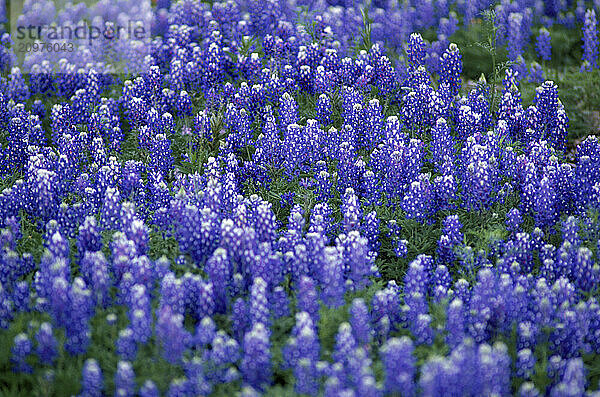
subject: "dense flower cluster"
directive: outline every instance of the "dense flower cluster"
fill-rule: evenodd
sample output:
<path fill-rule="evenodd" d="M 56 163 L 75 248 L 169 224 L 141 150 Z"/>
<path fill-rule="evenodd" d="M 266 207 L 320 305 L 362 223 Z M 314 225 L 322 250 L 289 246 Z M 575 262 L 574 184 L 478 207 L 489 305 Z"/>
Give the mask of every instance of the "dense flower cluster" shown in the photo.
<path fill-rule="evenodd" d="M 532 104 L 525 104 L 518 87 L 523 76 L 519 62 L 506 70 L 496 110 L 488 86 L 463 84 L 461 50 L 448 40 L 461 20 L 467 26 L 487 5 L 479 1 L 456 2 L 370 2 L 373 43 L 353 54 L 352 39 L 360 22 L 358 7 L 335 1 L 296 2 L 317 15 L 309 26 L 288 2 L 159 0 L 154 11 L 153 38 L 144 56 L 145 72 L 116 83 L 100 65 L 76 69 L 72 59 L 55 62 L 60 70 L 26 76 L 16 66 L 0 79 L 0 239 L 0 340 L 6 340 L 7 359 L 0 358 L 0 371 L 9 367 L 15 377 L 50 370 L 39 381 L 53 383 L 53 366 L 73 361 L 81 374 L 72 374 L 81 396 L 194 396 L 236 390 L 251 397 L 283 386 L 299 394 L 333 396 L 436 395 L 584 395 L 597 389 L 589 363 L 600 356 L 599 252 L 600 140 L 591 136 L 580 143 L 572 161 L 567 161 L 566 143 L 569 120 L 554 81 L 541 81 L 541 69 L 531 65 L 529 79 L 540 83 Z M 510 59 L 521 60 L 534 24 L 575 23 L 565 2 L 506 1 L 497 6 L 498 40 L 507 44 Z M 596 14 L 583 10 L 585 67 L 597 67 Z M 551 60 L 551 34 L 542 27 L 535 46 L 541 60 Z M 38 11 L 53 4 L 26 1 L 24 19 L 43 17 Z M 427 43 L 417 31 L 438 28 L 437 42 Z M 0 52 L 0 68 L 11 63 L 8 52 Z M 151 374 L 144 364 L 151 354 Z M 404 55 L 396 60 L 390 48 Z"/>

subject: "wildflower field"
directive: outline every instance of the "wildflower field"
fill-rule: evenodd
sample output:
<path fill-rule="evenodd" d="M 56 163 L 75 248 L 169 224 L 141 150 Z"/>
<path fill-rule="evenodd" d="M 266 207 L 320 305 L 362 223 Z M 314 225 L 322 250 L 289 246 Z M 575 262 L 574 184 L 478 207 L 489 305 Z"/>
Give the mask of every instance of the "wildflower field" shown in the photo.
<path fill-rule="evenodd" d="M 0 0 L 0 396 L 400 396 L 600 396 L 600 140 L 599 0 L 212 0 Z"/>

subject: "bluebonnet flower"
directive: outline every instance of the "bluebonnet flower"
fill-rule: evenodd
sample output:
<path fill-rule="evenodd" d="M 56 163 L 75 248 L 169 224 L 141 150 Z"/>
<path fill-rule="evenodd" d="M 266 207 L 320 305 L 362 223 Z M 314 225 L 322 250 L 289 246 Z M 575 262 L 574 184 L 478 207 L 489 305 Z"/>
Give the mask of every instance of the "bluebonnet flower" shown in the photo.
<path fill-rule="evenodd" d="M 460 298 L 456 298 L 448 305 L 446 327 L 447 332 L 446 341 L 450 347 L 454 347 L 463 341 L 465 335 L 466 315 L 463 302 Z"/>
<path fill-rule="evenodd" d="M 455 248 L 463 243 L 464 236 L 461 231 L 462 225 L 459 220 L 457 215 L 450 215 L 444 219 L 444 226 L 442 230 L 442 234 L 439 240 L 437 252 L 440 263 L 448 266 L 456 259 Z"/>
<path fill-rule="evenodd" d="M 426 45 L 422 37 L 419 33 L 412 33 L 409 38 L 406 51 L 408 58 L 409 63 L 415 68 L 422 64 L 424 60 L 425 56 L 425 51 Z"/>
<path fill-rule="evenodd" d="M 336 240 L 338 251 L 343 253 L 343 262 L 344 274 L 348 279 L 346 284 L 356 290 L 362 289 L 369 284 L 368 276 L 377 273 L 376 268 L 373 263 L 374 258 L 369 252 L 368 240 L 360 235 L 359 231 L 350 231 L 347 235 L 341 234 Z"/>
<path fill-rule="evenodd" d="M 80 396 L 85 397 L 99 397 L 103 395 L 102 391 L 104 386 L 103 385 L 103 377 L 102 372 L 96 360 L 91 358 L 85 361 L 82 372 L 82 388 Z"/>
<path fill-rule="evenodd" d="M 407 244 L 408 246 L 408 241 L 403 239 L 398 239 L 394 247 L 394 252 L 396 256 L 400 258 L 405 257 L 408 251 Z"/>
<path fill-rule="evenodd" d="M 345 291 L 344 268 L 343 258 L 341 256 L 337 248 L 333 247 L 326 247 L 320 260 L 322 282 L 323 289 L 321 297 L 326 305 L 333 307 L 337 307 L 343 304 L 343 298 Z"/>
<path fill-rule="evenodd" d="M 29 87 L 26 83 L 21 71 L 19 67 L 13 66 L 10 72 L 8 83 L 8 96 L 17 103 L 26 101 L 31 95 Z"/>
<path fill-rule="evenodd" d="M 182 90 L 179 95 L 177 102 L 177 109 L 180 115 L 183 116 L 191 116 L 192 114 L 192 102 L 190 97 L 186 90 Z"/>
<path fill-rule="evenodd" d="M 249 309 L 250 321 L 252 324 L 257 323 L 261 323 L 267 327 L 270 323 L 270 308 L 267 295 L 267 284 L 260 276 L 254 279 L 251 289 L 251 292 Z"/>
<path fill-rule="evenodd" d="M 519 55 L 514 61 L 514 63 L 511 68 L 514 72 L 514 77 L 519 81 L 523 80 L 527 75 L 527 73 L 528 69 L 527 64 L 522 55 Z"/>
<path fill-rule="evenodd" d="M 250 331 L 247 332 L 244 338 L 244 357 L 241 366 L 241 371 L 243 376 L 244 382 L 257 389 L 262 390 L 266 385 L 270 383 L 271 375 L 271 359 L 269 338 L 267 328 L 261 323 L 255 323 Z"/>
<path fill-rule="evenodd" d="M 101 225 L 108 229 L 115 229 L 118 227 L 120 219 L 119 220 L 120 206 L 120 194 L 118 189 L 110 187 L 108 187 L 105 193 L 101 211 Z"/>
<path fill-rule="evenodd" d="M 128 314 L 130 322 L 130 326 L 134 340 L 139 343 L 144 343 L 149 339 L 152 334 L 152 317 L 150 305 L 150 300 L 146 289 L 143 285 L 135 284 L 131 289 L 129 300 L 129 305 L 130 305 Z"/>
<path fill-rule="evenodd" d="M 533 373 L 534 368 L 535 364 L 535 357 L 530 349 L 526 348 L 518 351 L 517 356 L 516 368 L 517 376 L 521 377 L 525 379 L 529 379 Z"/>
<path fill-rule="evenodd" d="M 344 388 L 342 382 L 338 376 L 333 375 L 328 377 L 325 383 L 324 397 L 329 397 L 338 396 L 343 393 L 350 394 L 352 393 L 352 391 Z"/>
<path fill-rule="evenodd" d="M 39 331 L 36 334 L 36 339 L 37 345 L 36 352 L 39 357 L 41 363 L 48 365 L 52 364 L 56 358 L 58 354 L 58 350 L 57 341 L 53 334 L 52 326 L 49 323 L 45 322 L 41 324 Z"/>
<path fill-rule="evenodd" d="M 130 328 L 126 328 L 119 332 L 119 336 L 116 342 L 116 347 L 117 353 L 123 360 L 132 361 L 134 360 L 137 352 L 137 347 L 136 342 L 134 338 L 132 330 Z"/>
<path fill-rule="evenodd" d="M 196 136 L 201 137 L 209 141 L 213 141 L 213 135 L 212 133 L 210 115 L 206 108 L 198 113 L 194 119 L 194 132 Z"/>
<path fill-rule="evenodd" d="M 131 363 L 127 361 L 119 361 L 117 365 L 117 370 L 115 374 L 115 395 L 129 397 L 135 396 L 135 375 Z"/>
<path fill-rule="evenodd" d="M 538 397 L 542 395 L 537 389 L 533 383 L 531 382 L 523 382 L 519 388 L 519 397 Z"/>
<path fill-rule="evenodd" d="M 344 364 L 350 360 L 352 356 L 352 352 L 357 348 L 357 343 L 352 333 L 352 329 L 349 323 L 343 323 L 339 326 L 336 338 L 335 349 L 333 354 L 333 358 L 336 362 Z"/>
<path fill-rule="evenodd" d="M 432 275 L 430 288 L 432 292 L 435 297 L 436 301 L 446 298 L 447 295 L 451 286 L 452 278 L 446 266 L 439 264 L 436 268 Z"/>
<path fill-rule="evenodd" d="M 426 126 L 430 123 L 428 111 L 428 105 L 430 104 L 432 95 L 432 89 L 427 83 L 419 82 L 414 82 L 415 88 L 407 93 L 402 97 L 403 105 L 401 109 L 400 114 L 405 125 L 412 130 Z"/>
<path fill-rule="evenodd" d="M 541 227 L 546 226 L 553 225 L 558 217 L 558 212 L 556 203 L 557 199 L 557 194 L 552 182 L 548 177 L 544 176 L 539 183 L 539 186 L 534 199 L 534 217 L 537 225 Z"/>
<path fill-rule="evenodd" d="M 376 255 L 379 251 L 381 244 L 379 240 L 380 230 L 380 222 L 377 216 L 377 211 L 370 211 L 364 218 L 364 219 L 360 233 L 367 238 L 369 245 L 369 255 Z"/>
<path fill-rule="evenodd" d="M 510 390 L 510 367 L 511 361 L 507 351 L 507 347 L 501 342 L 497 342 L 493 346 L 485 345 L 481 345 L 478 352 L 479 356 L 479 360 L 481 364 L 480 371 L 484 378 L 483 389 L 485 393 L 509 394 Z"/>
<path fill-rule="evenodd" d="M 12 354 L 11 361 L 13 365 L 13 370 L 16 372 L 33 373 L 33 369 L 30 364 L 27 363 L 27 357 L 32 351 L 32 344 L 26 334 L 21 333 L 14 337 L 14 344 L 11 350 Z"/>
<path fill-rule="evenodd" d="M 532 62 L 532 63 L 529 70 L 528 77 L 528 81 L 538 84 L 541 84 L 544 80 L 544 72 L 542 66 L 536 62 Z"/>
<path fill-rule="evenodd" d="M 410 263 L 404 279 L 404 283 L 406 291 L 409 291 L 409 294 L 418 293 L 424 296 L 428 293 L 430 284 L 433 261 L 432 257 L 422 254 L 420 254 L 417 258 Z"/>
<path fill-rule="evenodd" d="M 336 150 L 338 159 L 338 184 L 337 188 L 339 192 L 345 191 L 349 188 L 353 190 L 353 186 L 360 187 L 360 177 L 364 172 L 364 162 L 356 158 L 356 147 L 348 141 L 352 140 L 356 141 L 358 138 L 352 126 L 346 125 L 342 133 L 345 133 L 350 136 L 346 137 L 342 137 L 343 141 Z"/>
<path fill-rule="evenodd" d="M 216 233 L 220 225 L 217 221 L 217 215 L 208 208 L 200 209 L 196 206 L 186 205 L 180 216 L 181 221 L 177 223 L 176 235 L 182 251 L 191 253 L 193 259 L 199 262 L 203 262 L 208 255 L 213 252 L 217 245 L 219 233 Z"/>
<path fill-rule="evenodd" d="M 160 395 L 158 388 L 152 380 L 146 380 L 142 386 L 140 387 L 139 392 L 140 397 L 159 397 Z"/>
<path fill-rule="evenodd" d="M 182 288 L 184 292 L 184 311 L 193 315 L 195 319 L 200 319 L 206 316 L 211 316 L 214 312 L 214 289 L 212 283 L 204 281 L 200 276 L 192 274 L 188 272 L 182 277 Z"/>
<path fill-rule="evenodd" d="M 171 141 L 163 134 L 157 134 L 152 140 L 150 151 L 151 160 L 149 165 L 151 169 L 164 175 L 170 171 L 173 165 L 173 159 L 171 149 Z"/>
<path fill-rule="evenodd" d="M 315 182 L 316 188 L 316 193 L 318 197 L 318 201 L 327 202 L 333 195 L 331 191 L 333 186 L 333 182 L 332 177 L 326 170 L 320 170 L 315 176 L 316 184 Z"/>
<path fill-rule="evenodd" d="M 315 288 L 315 284 L 313 280 L 306 276 L 300 278 L 298 284 L 296 297 L 297 299 L 297 307 L 298 311 L 307 312 L 316 324 L 319 320 L 319 301 L 317 292 Z"/>
<path fill-rule="evenodd" d="M 584 394 L 586 382 L 586 372 L 582 358 L 573 358 L 568 360 L 561 381 L 555 386 L 554 386 L 550 392 L 550 396 L 554 397 L 572 395 L 579 395 Z"/>
<path fill-rule="evenodd" d="M 216 335 L 216 326 L 211 317 L 204 317 L 199 323 L 196 329 L 196 333 L 194 337 L 195 344 L 204 347 L 211 343 Z"/>
<path fill-rule="evenodd" d="M 316 110 L 315 108 L 317 120 L 324 126 L 330 124 L 332 111 L 331 108 L 331 102 L 329 98 L 326 94 L 321 94 L 318 98 L 316 105 Z"/>
<path fill-rule="evenodd" d="M 477 138 L 475 135 L 468 138 L 466 144 L 462 150 L 462 155 L 464 167 L 462 175 L 463 201 L 463 206 L 472 210 L 487 207 L 496 200 L 495 193 L 499 190 L 498 181 L 499 175 L 497 158 L 494 153 L 494 148 L 491 143 L 487 142 L 485 144 L 477 142 Z"/>
<path fill-rule="evenodd" d="M 358 395 L 373 396 L 381 396 L 381 391 L 376 383 L 372 368 L 372 360 L 369 358 L 367 350 L 363 348 L 357 348 L 352 353 L 350 361 L 345 369 L 348 374 L 348 385 L 352 387 Z"/>
<path fill-rule="evenodd" d="M 297 123 L 298 119 L 297 110 L 298 106 L 293 98 L 286 92 L 282 96 L 280 99 L 280 109 L 279 113 L 281 128 L 285 130 L 290 125 Z"/>
<path fill-rule="evenodd" d="M 378 144 L 384 141 L 384 119 L 383 110 L 379 100 L 375 98 L 369 101 L 363 112 L 361 119 L 363 125 L 361 125 L 359 131 L 362 130 L 362 135 L 361 139 L 362 145 L 370 149 L 374 148 Z"/>
<path fill-rule="evenodd" d="M 227 297 L 228 293 L 227 290 L 231 275 L 232 268 L 227 255 L 227 251 L 222 248 L 217 248 L 213 253 L 206 263 L 205 270 L 209 277 L 213 285 L 215 293 L 216 307 L 217 311 L 222 312 L 226 309 L 228 300 Z"/>
<path fill-rule="evenodd" d="M 546 28 L 542 27 L 539 31 L 539 35 L 538 35 L 535 48 L 538 55 L 542 60 L 546 61 L 550 61 L 551 57 L 551 37 L 549 32 Z"/>
<path fill-rule="evenodd" d="M 204 369 L 202 360 L 199 356 L 195 356 L 189 361 L 184 364 L 184 369 L 187 380 L 186 383 L 187 393 L 191 395 L 206 394 L 210 393 L 212 388 L 209 382 L 206 378 L 204 373 L 205 369 Z"/>
<path fill-rule="evenodd" d="M 446 83 L 450 88 L 450 93 L 452 97 L 457 95 L 461 87 L 461 79 L 460 75 L 462 71 L 462 66 L 461 55 L 457 46 L 452 42 L 448 48 L 441 57 L 440 64 L 440 76 L 439 81 L 440 85 Z"/>
<path fill-rule="evenodd" d="M 455 11 L 450 11 L 446 17 L 441 17 L 439 23 L 439 34 L 449 37 L 453 35 L 458 28 L 458 20 L 457 15 Z M 442 7 L 442 5 L 439 6 Z"/>
<path fill-rule="evenodd" d="M 212 349 L 209 356 L 210 362 L 209 364 L 211 371 L 207 371 L 206 376 L 208 381 L 228 383 L 236 380 L 241 376 L 235 367 L 231 367 L 231 364 L 238 362 L 241 356 L 241 350 L 239 344 L 233 339 L 228 336 L 222 331 L 218 331 L 213 339 L 211 343 Z"/>
<path fill-rule="evenodd" d="M 301 312 L 296 315 L 296 324 L 292 332 L 292 336 L 284 349 L 284 356 L 286 357 L 287 365 L 293 368 L 295 376 L 295 388 L 296 392 L 312 395 L 318 392 L 319 387 L 318 378 L 318 370 L 317 366 L 319 357 L 320 346 L 315 327 L 309 314 L 305 312 Z"/>
<path fill-rule="evenodd" d="M 63 294 L 65 291 L 68 298 L 67 302 L 70 307 L 55 308 L 61 310 L 68 310 L 69 318 L 68 322 L 64 323 L 66 333 L 65 350 L 72 355 L 82 354 L 86 351 L 90 343 L 91 335 L 89 322 L 94 313 L 94 308 L 91 293 L 81 278 L 77 277 L 74 280 L 68 291 L 62 290 L 61 285 L 57 285 L 57 293 Z"/>
<path fill-rule="evenodd" d="M 93 251 L 99 251 L 101 247 L 101 238 L 99 234 L 95 218 L 88 215 L 85 219 L 83 224 L 79 228 L 79 232 L 77 240 L 78 251 L 80 252 Z"/>
<path fill-rule="evenodd" d="M 359 344 L 366 344 L 371 341 L 373 332 L 371 328 L 369 312 L 364 300 L 357 298 L 352 303 L 352 305 L 349 311 L 351 316 L 350 322 L 354 336 Z"/>
<path fill-rule="evenodd" d="M 454 146 L 454 141 L 449 127 L 445 119 L 441 118 L 436 121 L 435 125 L 431 131 L 432 140 L 431 143 L 431 152 L 435 166 L 437 171 L 441 171 L 443 169 L 443 165 L 449 160 L 453 161 L 455 157 Z"/>
<path fill-rule="evenodd" d="M 284 317 L 289 316 L 290 312 L 290 301 L 286 291 L 282 286 L 278 286 L 273 289 L 272 296 L 272 301 L 271 305 L 274 318 L 280 318 Z"/>
<path fill-rule="evenodd" d="M 234 332 L 238 341 L 242 340 L 242 337 L 249 325 L 248 314 L 248 309 L 245 301 L 241 297 L 236 299 L 233 305 L 232 310 L 232 320 Z"/>
<path fill-rule="evenodd" d="M 411 183 L 408 191 L 402 201 L 402 208 L 406 213 L 407 218 L 416 220 L 420 222 L 425 221 L 429 221 L 434 211 L 434 198 L 433 187 L 430 181 L 430 174 L 420 174 L 418 178 Z"/>
<path fill-rule="evenodd" d="M 455 202 L 458 188 L 456 179 L 451 170 L 449 169 L 451 165 L 448 161 L 444 165 L 444 175 L 435 177 L 433 186 L 434 190 L 435 210 L 438 211 L 446 211 L 454 209 L 456 206 Z"/>
<path fill-rule="evenodd" d="M 382 359 L 386 374 L 385 379 L 385 394 L 401 393 L 407 396 L 411 396 L 415 395 L 416 387 L 414 380 L 416 369 L 416 361 L 413 355 L 414 346 L 410 338 L 405 336 L 401 338 L 391 338 L 384 344 L 380 350 L 382 354 Z"/>
<path fill-rule="evenodd" d="M 26 281 L 19 281 L 14 285 L 13 290 L 13 303 L 16 311 L 19 312 L 29 311 L 30 301 L 30 284 Z"/>
<path fill-rule="evenodd" d="M 551 81 L 547 81 L 536 89 L 536 95 L 534 102 L 538 111 L 536 120 L 534 126 L 550 144 L 559 150 L 564 150 L 566 138 L 566 131 L 569 124 L 569 120 L 565 113 L 564 108 L 558 97 L 558 87 Z"/>
<path fill-rule="evenodd" d="M 523 32 L 523 24 L 525 23 L 524 18 L 525 20 L 524 14 L 516 12 L 512 12 L 508 17 L 508 30 L 507 35 L 509 58 L 512 60 L 516 60 L 518 56 L 522 54 L 525 38 Z"/>
<path fill-rule="evenodd" d="M 382 55 L 379 59 L 375 71 L 377 77 L 376 78 L 375 86 L 384 94 L 388 94 L 395 90 L 397 86 L 396 75 L 393 65 L 388 56 Z"/>
<path fill-rule="evenodd" d="M 192 392 L 193 384 L 187 378 L 183 377 L 181 378 L 177 378 L 172 380 L 170 384 L 168 389 L 167 396 L 170 397 L 184 396 L 193 395 Z"/>
<path fill-rule="evenodd" d="M 583 30 L 583 41 L 584 39 L 583 47 L 584 51 L 583 58 L 582 71 L 590 71 L 598 67 L 597 61 L 599 48 L 598 50 L 599 43 L 598 38 L 596 15 L 594 9 L 588 9 L 585 14 L 585 18 Z"/>
<path fill-rule="evenodd" d="M 181 361 L 183 354 L 191 341 L 191 336 L 187 330 L 183 327 L 183 315 L 173 313 L 169 306 L 164 306 L 159 310 L 156 328 L 156 333 L 159 341 L 162 345 L 163 349 L 163 357 L 170 363 L 175 364 Z"/>
<path fill-rule="evenodd" d="M 429 345 L 433 343 L 434 333 L 431 327 L 431 323 L 432 319 L 430 315 L 421 313 L 417 317 L 412 323 L 410 328 L 417 341 L 418 344 L 425 344 Z"/>
<path fill-rule="evenodd" d="M 520 231 L 521 223 L 522 225 L 523 220 L 522 216 L 520 212 L 517 208 L 513 208 L 507 212 L 506 217 L 506 222 L 507 230 L 511 233 L 516 233 Z"/>
<path fill-rule="evenodd" d="M 113 313 L 109 313 L 106 317 L 106 323 L 111 326 L 115 325 L 117 320 L 117 316 Z"/>

